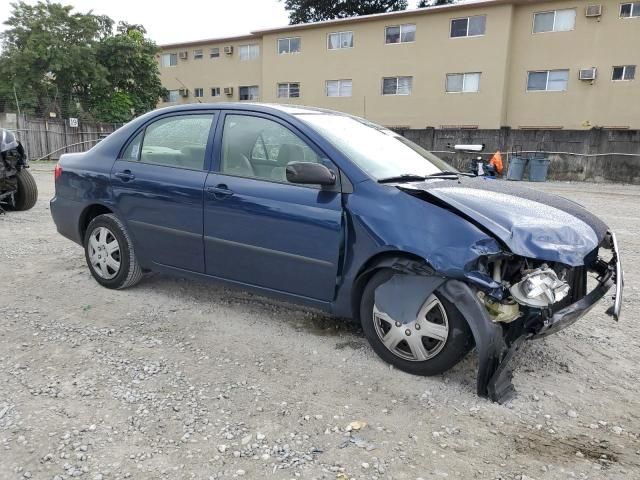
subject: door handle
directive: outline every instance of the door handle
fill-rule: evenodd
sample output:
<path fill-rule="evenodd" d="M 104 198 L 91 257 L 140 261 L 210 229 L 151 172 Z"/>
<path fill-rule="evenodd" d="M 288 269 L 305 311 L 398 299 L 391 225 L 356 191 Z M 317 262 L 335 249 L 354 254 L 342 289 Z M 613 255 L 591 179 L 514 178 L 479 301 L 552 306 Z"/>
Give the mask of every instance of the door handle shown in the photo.
<path fill-rule="evenodd" d="M 206 189 L 207 193 L 218 199 L 223 199 L 221 198 L 229 197 L 233 195 L 233 191 L 229 190 L 227 186 L 223 184 L 220 184 L 214 187 L 209 187 Z"/>
<path fill-rule="evenodd" d="M 131 172 L 130 170 L 125 170 L 120 172 L 116 172 L 114 175 L 122 180 L 126 182 L 127 181 L 133 180 L 135 177 Z"/>

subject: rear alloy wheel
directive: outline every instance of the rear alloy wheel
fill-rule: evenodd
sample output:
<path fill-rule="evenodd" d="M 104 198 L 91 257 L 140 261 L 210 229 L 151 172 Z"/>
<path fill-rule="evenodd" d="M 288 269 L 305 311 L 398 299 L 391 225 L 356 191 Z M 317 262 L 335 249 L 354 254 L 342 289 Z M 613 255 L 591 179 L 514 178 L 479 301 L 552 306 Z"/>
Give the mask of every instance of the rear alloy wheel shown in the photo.
<path fill-rule="evenodd" d="M 36 182 L 34 178 L 28 170 L 23 168 L 18 171 L 16 176 L 17 184 L 17 190 L 14 197 L 15 201 L 14 210 L 19 211 L 25 211 L 30 209 L 36 204 L 38 196 L 38 190 Z"/>
<path fill-rule="evenodd" d="M 86 260 L 93 277 L 102 285 L 108 288 L 117 289 L 127 288 L 136 284 L 142 277 L 142 270 L 137 261 L 131 240 L 122 222 L 111 213 L 98 216 L 91 221 L 86 231 L 84 243 Z"/>
<path fill-rule="evenodd" d="M 396 272 L 385 268 L 372 276 L 363 293 L 360 312 L 363 330 L 372 347 L 381 358 L 399 369 L 413 374 L 427 376 L 440 374 L 448 370 L 461 360 L 473 348 L 473 339 L 469 326 L 455 306 L 438 293 L 427 294 L 415 319 L 402 323 L 379 310 L 375 303 L 375 289 L 391 279 Z"/>

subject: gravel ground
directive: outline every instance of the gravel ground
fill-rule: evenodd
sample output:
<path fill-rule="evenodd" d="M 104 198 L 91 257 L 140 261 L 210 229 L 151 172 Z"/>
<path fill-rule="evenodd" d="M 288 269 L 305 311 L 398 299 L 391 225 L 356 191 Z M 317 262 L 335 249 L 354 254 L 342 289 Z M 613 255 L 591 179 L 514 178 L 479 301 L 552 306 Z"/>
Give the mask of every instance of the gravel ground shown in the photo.
<path fill-rule="evenodd" d="M 640 309 L 638 283 L 640 264 L 640 187 L 615 185 L 551 183 L 535 187 L 569 196 L 603 217 L 617 233 L 625 263 L 627 283 L 623 319 L 617 324 L 604 315 L 605 306 L 599 306 L 573 327 L 547 339 L 528 343 L 516 358 L 514 380 L 519 395 L 504 407 L 476 397 L 474 390 L 476 360 L 472 354 L 446 375 L 429 378 L 416 377 L 391 369 L 374 355 L 356 325 L 223 286 L 154 275 L 128 291 L 102 289 L 89 275 L 81 248 L 56 234 L 47 206 L 53 192 L 52 165 L 38 164 L 32 167 L 40 188 L 40 201 L 32 211 L 0 215 L 0 324 L 0 479 L 191 479 L 267 478 L 390 479 L 474 478 L 483 479 L 640 479 L 639 336 L 636 323 Z"/>

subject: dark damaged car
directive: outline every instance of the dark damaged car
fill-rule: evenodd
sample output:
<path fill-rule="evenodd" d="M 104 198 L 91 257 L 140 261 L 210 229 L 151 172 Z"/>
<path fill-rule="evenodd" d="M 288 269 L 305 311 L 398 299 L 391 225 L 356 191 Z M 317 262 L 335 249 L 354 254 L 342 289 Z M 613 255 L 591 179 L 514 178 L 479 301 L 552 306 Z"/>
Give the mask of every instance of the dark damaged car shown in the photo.
<path fill-rule="evenodd" d="M 623 280 L 615 234 L 598 218 L 569 200 L 497 181 L 467 177 L 427 151 L 391 131 L 358 118 L 334 112 L 309 108 L 244 104 L 200 104 L 157 110 L 130 122 L 86 153 L 64 155 L 55 170 L 56 192 L 50 208 L 59 232 L 84 247 L 90 273 L 103 286 L 116 289 L 132 286 L 149 271 L 212 279 L 319 308 L 338 316 L 358 319 L 371 345 L 380 357 L 402 370 L 417 375 L 437 375 L 451 368 L 475 346 L 479 360 L 477 393 L 501 402 L 513 392 L 506 364 L 523 340 L 539 338 L 572 324 L 610 292 L 614 300 L 607 313 L 619 318 Z"/>
<path fill-rule="evenodd" d="M 12 210 L 23 211 L 31 209 L 37 203 L 38 192 L 35 180 L 28 170 L 28 166 L 26 154 L 22 145 L 17 139 L 14 133 L 9 130 L 0 128 L 0 213 L 4 213 L 7 209 Z"/>

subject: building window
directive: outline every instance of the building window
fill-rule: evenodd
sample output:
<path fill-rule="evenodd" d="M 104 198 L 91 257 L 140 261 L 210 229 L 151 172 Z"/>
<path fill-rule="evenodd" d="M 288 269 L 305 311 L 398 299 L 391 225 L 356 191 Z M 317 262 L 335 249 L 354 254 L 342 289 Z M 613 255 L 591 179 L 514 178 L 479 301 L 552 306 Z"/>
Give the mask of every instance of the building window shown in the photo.
<path fill-rule="evenodd" d="M 217 97 L 221 95 L 221 92 L 220 87 L 212 87 L 211 90 L 211 96 L 213 97 Z"/>
<path fill-rule="evenodd" d="M 450 37 L 454 38 L 457 37 L 463 37 L 480 36 L 485 34 L 486 22 L 486 15 L 481 15 L 479 16 L 475 16 L 464 18 L 452 19 L 450 29 Z"/>
<path fill-rule="evenodd" d="M 240 60 L 253 60 L 259 58 L 259 45 L 255 44 L 249 45 L 241 45 L 239 48 L 239 54 Z"/>
<path fill-rule="evenodd" d="M 177 102 L 179 99 L 179 90 L 168 90 L 168 94 L 164 97 L 164 101 L 169 103 L 173 102 Z"/>
<path fill-rule="evenodd" d="M 290 38 L 284 38 L 278 39 L 278 54 L 287 54 L 300 53 L 301 49 L 301 37 L 292 37 Z"/>
<path fill-rule="evenodd" d="M 203 97 L 204 95 L 204 89 L 202 88 L 194 88 L 194 97 L 199 98 Z"/>
<path fill-rule="evenodd" d="M 259 96 L 259 86 L 239 86 L 239 100 L 258 100 Z"/>
<path fill-rule="evenodd" d="M 613 66 L 612 79 L 614 81 L 629 81 L 635 79 L 635 75 L 636 65 L 627 65 L 623 66 Z"/>
<path fill-rule="evenodd" d="M 326 97 L 352 97 L 352 79 L 343 79 L 341 80 L 330 80 L 326 81 Z"/>
<path fill-rule="evenodd" d="M 210 58 L 216 58 L 220 57 L 220 51 L 219 47 L 215 47 L 210 49 Z"/>
<path fill-rule="evenodd" d="M 546 12 L 535 13 L 534 18 L 533 33 L 555 32 L 570 31 L 575 29 L 576 11 L 575 9 L 565 9 Z"/>
<path fill-rule="evenodd" d="M 568 83 L 569 73 L 569 69 L 562 69 L 560 70 L 536 71 L 528 71 L 527 91 L 566 91 Z"/>
<path fill-rule="evenodd" d="M 385 27 L 385 44 L 407 43 L 415 41 L 416 28 L 416 24 L 402 24 L 404 25 L 393 26 L 389 26 Z"/>
<path fill-rule="evenodd" d="M 337 32 L 328 34 L 328 49 L 333 49 L 352 48 L 354 45 L 353 31 L 346 31 L 344 32 Z"/>
<path fill-rule="evenodd" d="M 194 59 L 199 60 L 199 59 L 203 59 L 203 50 L 201 49 L 198 49 L 194 50 Z"/>
<path fill-rule="evenodd" d="M 620 17 L 625 18 L 640 17 L 640 2 L 633 3 L 627 3 L 621 4 L 620 9 Z"/>
<path fill-rule="evenodd" d="M 300 84 L 296 82 L 294 83 L 278 83 L 277 88 L 277 98 L 300 98 Z"/>
<path fill-rule="evenodd" d="M 407 76 L 401 77 L 387 77 L 383 78 L 382 95 L 410 95 L 412 90 L 412 83 L 413 77 Z"/>
<path fill-rule="evenodd" d="M 446 92 L 453 93 L 464 93 L 479 92 L 480 77 L 481 75 L 478 71 L 473 73 L 469 73 L 447 74 L 446 79 Z"/>
<path fill-rule="evenodd" d="M 169 53 L 167 54 L 162 54 L 161 57 L 161 66 L 164 67 L 173 67 L 177 65 L 177 54 L 175 53 Z"/>

